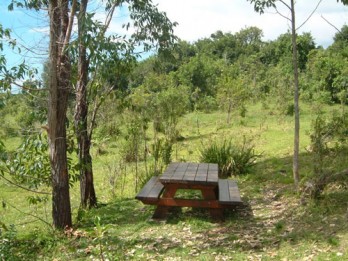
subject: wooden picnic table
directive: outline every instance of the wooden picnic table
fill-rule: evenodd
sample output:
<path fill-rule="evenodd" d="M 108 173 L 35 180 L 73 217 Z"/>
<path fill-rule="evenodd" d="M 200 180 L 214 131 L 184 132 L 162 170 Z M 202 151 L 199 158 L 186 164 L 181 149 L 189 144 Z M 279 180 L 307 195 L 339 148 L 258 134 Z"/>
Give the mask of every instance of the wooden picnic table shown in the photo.
<path fill-rule="evenodd" d="M 179 163 L 170 163 L 164 173 L 159 177 L 152 177 L 149 181 L 139 193 L 136 198 L 140 200 L 145 204 L 157 205 L 153 218 L 158 219 L 162 219 L 166 217 L 170 208 L 175 207 L 187 207 L 208 208 L 211 216 L 214 220 L 219 220 L 223 219 L 223 210 L 232 206 L 242 204 L 238 188 L 236 182 L 231 180 L 218 178 L 218 165 L 209 163 L 189 163 L 181 162 Z M 202 199 L 177 198 L 176 194 L 179 189 L 194 190 L 200 190 L 202 194 Z"/>

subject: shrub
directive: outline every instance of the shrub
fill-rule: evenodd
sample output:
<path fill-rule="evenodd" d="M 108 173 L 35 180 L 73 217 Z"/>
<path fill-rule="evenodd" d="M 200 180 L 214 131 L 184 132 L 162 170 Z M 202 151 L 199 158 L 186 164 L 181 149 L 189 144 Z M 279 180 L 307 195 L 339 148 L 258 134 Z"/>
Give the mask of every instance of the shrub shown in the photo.
<path fill-rule="evenodd" d="M 339 154 L 340 151 L 345 150 L 346 146 L 347 129 L 348 125 L 347 116 L 344 112 L 340 115 L 336 112 L 330 120 L 324 118 L 320 110 L 317 117 L 312 124 L 312 132 L 310 133 L 311 145 L 311 154 L 313 165 L 313 170 L 312 177 L 302 187 L 302 199 L 307 197 L 318 199 L 328 184 L 336 182 L 347 182 L 347 177 L 348 169 L 342 170 L 344 171 L 335 172 L 328 166 L 332 166 L 329 162 L 334 162 Z"/>
<path fill-rule="evenodd" d="M 214 163 L 218 164 L 219 168 L 219 177 L 227 177 L 233 175 L 238 175 L 247 173 L 249 171 L 250 167 L 254 165 L 256 160 L 260 155 L 256 154 L 254 150 L 254 146 L 248 141 L 244 138 L 242 145 L 234 145 L 231 140 L 227 141 L 225 140 L 221 143 L 214 141 L 209 146 L 205 146 L 200 152 L 200 161 L 210 163 Z"/>
<path fill-rule="evenodd" d="M 13 249 L 16 244 L 17 238 L 17 232 L 13 224 L 6 228 L 5 224 L 4 224 L 0 222 L 0 260 L 13 260 L 16 258 L 15 257 Z"/>

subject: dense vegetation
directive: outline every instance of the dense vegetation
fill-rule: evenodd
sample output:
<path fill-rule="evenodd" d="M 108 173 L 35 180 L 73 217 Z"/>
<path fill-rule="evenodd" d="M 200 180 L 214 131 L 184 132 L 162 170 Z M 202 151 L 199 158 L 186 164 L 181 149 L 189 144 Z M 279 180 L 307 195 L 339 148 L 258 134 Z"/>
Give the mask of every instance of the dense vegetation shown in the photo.
<path fill-rule="evenodd" d="M 347 140 L 348 120 L 347 116 L 348 80 L 348 26 L 344 26 L 334 37 L 332 45 L 326 48 L 317 45 L 309 32 L 298 36 L 298 45 L 300 77 L 301 121 L 301 154 L 300 159 L 301 193 L 294 192 L 291 176 L 292 118 L 294 112 L 290 33 L 281 34 L 275 41 L 262 41 L 262 29 L 254 27 L 245 28 L 234 34 L 219 31 L 206 38 L 190 43 L 180 40 L 171 51 L 161 52 L 141 61 L 133 61 L 124 68 L 118 64 L 107 63 L 100 71 L 102 80 L 95 81 L 103 88 L 96 88 L 95 92 L 111 87 L 110 95 L 101 95 L 102 101 L 96 115 L 89 115 L 95 121 L 92 151 L 96 190 L 100 207 L 92 210 L 80 209 L 77 184 L 79 165 L 77 161 L 73 119 L 74 104 L 72 94 L 69 100 L 67 121 L 70 182 L 72 190 L 72 207 L 75 219 L 75 228 L 65 231 L 65 236 L 47 228 L 52 222 L 50 215 L 50 176 L 46 127 L 47 92 L 35 82 L 26 81 L 24 90 L 19 94 L 0 93 L 0 116 L 3 123 L 0 128 L 0 180 L 2 207 L 0 214 L 0 259 L 11 260 L 56 258 L 64 260 L 90 258 L 111 260 L 124 258 L 149 259 L 172 257 L 211 259 L 223 259 L 233 256 L 242 260 L 269 257 L 296 259 L 302 257 L 340 259 L 347 256 Z M 165 224 L 148 221 L 153 210 L 133 200 L 134 195 L 152 175 L 158 175 L 170 161 L 210 161 L 219 162 L 224 176 L 232 176 L 238 180 L 247 207 L 228 214 L 225 224 L 211 224 L 205 212 L 186 210 L 179 216 L 173 215 Z M 89 97 L 91 104 L 98 96 L 92 90 Z M 48 79 L 49 70 L 46 66 L 42 79 Z"/>

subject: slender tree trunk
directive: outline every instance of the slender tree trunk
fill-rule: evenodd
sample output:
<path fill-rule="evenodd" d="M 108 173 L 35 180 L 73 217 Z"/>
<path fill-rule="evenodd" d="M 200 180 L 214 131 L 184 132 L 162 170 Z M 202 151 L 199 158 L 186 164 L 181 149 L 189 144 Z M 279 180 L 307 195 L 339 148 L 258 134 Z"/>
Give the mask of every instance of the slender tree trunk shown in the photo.
<path fill-rule="evenodd" d="M 232 105 L 232 101 L 231 100 L 227 101 L 229 102 L 228 107 L 227 122 L 227 124 L 230 124 L 231 120 Z"/>
<path fill-rule="evenodd" d="M 83 38 L 85 31 L 85 17 L 88 0 L 82 0 L 80 3 L 80 8 L 78 20 L 79 57 L 78 60 L 78 79 L 76 93 L 75 118 L 75 127 L 78 146 L 78 155 L 80 166 L 80 186 L 81 208 L 88 208 L 97 206 L 97 201 L 94 186 L 93 178 L 92 159 L 90 151 L 91 143 L 90 136 L 88 132 L 88 124 L 87 120 L 88 112 L 87 89 L 88 81 L 88 72 L 89 64 L 87 56 L 86 47 Z"/>
<path fill-rule="evenodd" d="M 292 33 L 292 43 L 293 55 L 292 55 L 294 74 L 294 111 L 295 117 L 294 140 L 294 144 L 293 167 L 293 174 L 294 182 L 296 189 L 298 189 L 299 179 L 300 179 L 299 174 L 299 139 L 300 141 L 299 133 L 300 127 L 299 104 L 299 93 L 298 64 L 297 41 L 296 29 L 295 16 L 295 11 L 294 0 L 291 0 L 291 11 Z"/>
<path fill-rule="evenodd" d="M 70 89 L 70 72 L 71 68 L 68 56 L 64 53 L 64 47 L 65 39 L 68 28 L 69 17 L 68 16 L 68 0 L 51 0 L 49 3 L 50 27 L 50 46 L 49 50 L 50 64 L 49 98 L 48 115 L 48 131 L 50 155 L 52 186 L 52 211 L 53 223 L 56 228 L 64 228 L 72 226 L 70 199 L 69 190 L 69 182 L 67 158 L 66 133 L 66 114 L 68 102 L 68 96 Z"/>

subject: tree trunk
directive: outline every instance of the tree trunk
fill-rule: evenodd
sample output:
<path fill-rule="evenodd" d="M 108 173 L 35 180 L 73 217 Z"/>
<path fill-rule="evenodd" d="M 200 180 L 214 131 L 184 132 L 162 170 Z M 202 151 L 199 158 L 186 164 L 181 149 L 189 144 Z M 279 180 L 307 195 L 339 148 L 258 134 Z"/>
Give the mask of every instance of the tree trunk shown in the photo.
<path fill-rule="evenodd" d="M 87 95 L 88 75 L 88 67 L 89 67 L 85 43 L 83 39 L 85 28 L 85 17 L 88 0 L 81 0 L 78 21 L 79 56 L 78 61 L 78 79 L 76 92 L 75 119 L 75 128 L 78 145 L 78 156 L 80 167 L 80 186 L 81 208 L 88 208 L 97 206 L 97 201 L 95 192 L 93 179 L 92 158 L 90 152 L 91 139 L 89 134 L 87 125 L 88 107 Z"/>
<path fill-rule="evenodd" d="M 52 211 L 53 223 L 56 228 L 64 228 L 72 226 L 70 199 L 69 190 L 69 178 L 68 173 L 66 135 L 66 114 L 68 102 L 68 96 L 70 89 L 70 74 L 71 68 L 69 59 L 64 50 L 64 44 L 69 22 L 68 13 L 68 0 L 63 1 L 51 0 L 49 3 L 50 27 L 50 47 L 49 51 L 50 65 L 49 97 L 48 114 L 48 130 L 50 158 L 52 185 Z"/>
<path fill-rule="evenodd" d="M 292 33 L 292 43 L 293 55 L 292 55 L 294 74 L 294 114 L 295 118 L 294 137 L 294 144 L 293 167 L 293 173 L 294 183 L 297 191 L 298 188 L 300 176 L 299 178 L 299 139 L 300 141 L 299 132 L 300 128 L 299 107 L 299 93 L 298 64 L 297 41 L 296 29 L 295 16 L 295 11 L 294 0 L 291 0 L 291 11 Z"/>
<path fill-rule="evenodd" d="M 227 124 L 229 125 L 231 121 L 231 117 L 232 107 L 232 101 L 230 100 L 228 101 L 228 105 L 227 120 Z"/>

